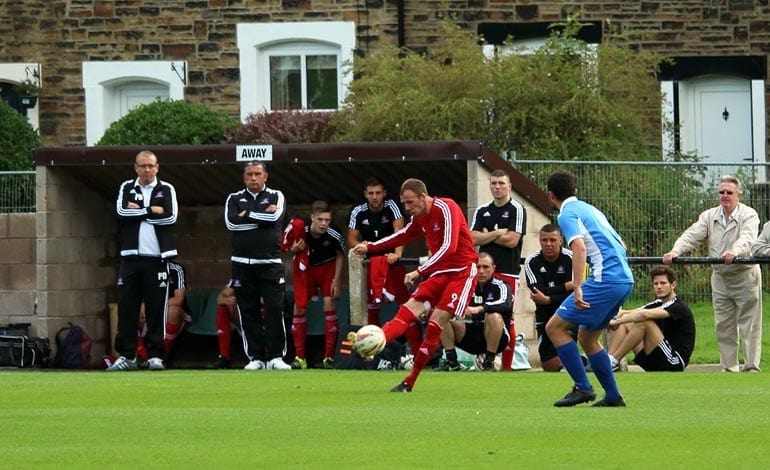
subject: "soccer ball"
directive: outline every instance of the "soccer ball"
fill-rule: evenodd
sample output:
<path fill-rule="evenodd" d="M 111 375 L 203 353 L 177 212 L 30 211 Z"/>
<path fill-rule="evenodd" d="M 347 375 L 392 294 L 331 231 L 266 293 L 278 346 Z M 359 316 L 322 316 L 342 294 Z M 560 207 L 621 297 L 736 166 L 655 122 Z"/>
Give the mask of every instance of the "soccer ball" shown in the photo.
<path fill-rule="evenodd" d="M 355 341 L 355 351 L 361 356 L 366 359 L 370 359 L 374 356 L 382 351 L 385 347 L 387 342 L 383 330 L 377 325 L 369 324 L 371 325 L 365 325 L 356 332 Z"/>
<path fill-rule="evenodd" d="M 413 367 L 414 363 L 414 356 L 411 354 L 407 354 L 401 358 L 400 365 L 401 369 L 408 371 L 411 371 Z"/>

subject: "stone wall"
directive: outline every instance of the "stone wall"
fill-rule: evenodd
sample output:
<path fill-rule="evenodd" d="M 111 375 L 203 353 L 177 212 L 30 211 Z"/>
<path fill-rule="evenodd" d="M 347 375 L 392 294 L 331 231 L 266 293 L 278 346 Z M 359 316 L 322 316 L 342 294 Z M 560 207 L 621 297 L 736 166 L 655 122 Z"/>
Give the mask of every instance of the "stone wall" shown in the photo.
<path fill-rule="evenodd" d="M 36 178 L 37 204 L 37 263 L 36 284 L 38 293 L 37 332 L 40 336 L 53 337 L 60 327 L 69 321 L 81 325 L 94 338 L 92 357 L 97 358 L 104 353 L 109 326 L 107 311 L 108 300 L 115 282 L 115 236 L 116 230 L 113 201 L 106 201 L 75 180 L 62 169 L 38 167 Z"/>
<path fill-rule="evenodd" d="M 36 226 L 34 213 L 16 213 L 12 214 L 0 214 L 0 240 L 2 240 L 2 249 L 0 249 L 0 304 L 0 325 L 5 325 L 17 323 L 32 323 L 32 334 L 36 333 L 37 328 L 35 311 L 36 297 L 36 271 L 35 267 L 36 251 Z"/>
<path fill-rule="evenodd" d="M 43 90 L 40 99 L 40 130 L 45 145 L 81 145 L 85 143 L 84 97 L 80 64 L 85 61 L 164 60 L 188 60 L 189 83 L 185 92 L 188 100 L 239 116 L 239 71 L 236 29 L 237 23 L 312 21 L 354 21 L 357 26 L 357 47 L 363 54 L 399 44 L 399 37 L 403 37 L 403 46 L 419 50 L 428 49 L 441 38 L 440 18 L 449 17 L 474 33 L 481 23 L 519 23 L 552 22 L 564 19 L 569 10 L 580 10 L 584 20 L 600 21 L 606 37 L 611 33 L 622 34 L 616 38 L 643 49 L 658 51 L 669 56 L 767 56 L 770 39 L 770 9 L 765 2 L 738 0 L 714 2 L 651 1 L 575 1 L 435 0 L 431 1 L 335 0 L 229 1 L 225 0 L 191 1 L 110 0 L 90 1 L 17 1 L 0 2 L 0 35 L 0 62 L 20 62 L 37 61 L 42 64 Z M 404 29 L 398 31 L 398 3 L 404 4 Z"/>

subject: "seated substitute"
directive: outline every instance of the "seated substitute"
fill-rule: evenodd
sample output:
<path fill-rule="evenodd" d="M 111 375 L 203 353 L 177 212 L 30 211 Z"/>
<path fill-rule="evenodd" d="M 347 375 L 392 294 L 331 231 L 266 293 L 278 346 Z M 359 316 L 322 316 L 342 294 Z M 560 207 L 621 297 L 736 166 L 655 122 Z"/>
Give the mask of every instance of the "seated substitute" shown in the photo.
<path fill-rule="evenodd" d="M 294 254 L 292 265 L 295 304 L 292 325 L 292 334 L 297 355 L 291 366 L 296 369 L 307 369 L 305 350 L 307 331 L 306 311 L 310 300 L 319 289 L 323 300 L 325 347 L 322 367 L 332 369 L 336 345 L 338 322 L 335 301 L 340 296 L 340 285 L 345 249 L 341 231 L 332 225 L 332 212 L 329 204 L 324 201 L 315 201 L 312 206 L 310 219 L 294 218 L 284 232 L 281 249 Z"/>
<path fill-rule="evenodd" d="M 526 281 L 531 293 L 531 298 L 536 305 L 535 316 L 535 326 L 538 337 L 538 350 L 543 370 L 550 372 L 559 372 L 562 368 L 562 364 L 555 347 L 545 331 L 545 326 L 561 304 L 573 290 L 572 269 L 572 251 L 562 246 L 562 236 L 558 225 L 548 223 L 540 229 L 539 238 L 540 250 L 534 252 L 526 258 L 524 265 L 525 269 Z M 578 327 L 576 324 L 569 332 L 573 339 L 577 339 Z"/>
<path fill-rule="evenodd" d="M 505 326 L 511 323 L 513 303 L 511 288 L 505 281 L 493 276 L 495 269 L 494 261 L 489 253 L 479 253 L 477 286 L 472 300 L 465 310 L 465 319 L 471 319 L 470 323 L 456 320 L 450 321 L 448 328 L 444 328 L 441 334 L 441 340 L 446 356 L 446 364 L 437 370 L 457 371 L 464 369 L 457 359 L 456 346 L 471 354 L 484 354 L 482 371 L 495 371 L 495 357 L 504 350 L 510 341 L 509 329 Z"/>
<path fill-rule="evenodd" d="M 610 321 L 608 328 L 615 331 L 609 350 L 613 370 L 617 368 L 618 361 L 633 349 L 636 355 L 633 361 L 647 371 L 683 371 L 689 362 L 695 341 L 695 323 L 689 306 L 676 296 L 676 274 L 669 266 L 660 266 L 653 269 L 650 274 L 652 279 L 656 300 L 634 310 L 620 310 L 616 318 Z"/>
<path fill-rule="evenodd" d="M 216 319 L 216 333 L 218 341 L 219 351 L 219 355 L 210 368 L 217 369 L 230 369 L 232 366 L 231 341 L 232 335 L 232 326 L 235 324 L 240 334 L 240 319 L 235 291 L 231 285 L 231 282 L 229 282 L 218 294 L 216 300 L 217 304 Z"/>

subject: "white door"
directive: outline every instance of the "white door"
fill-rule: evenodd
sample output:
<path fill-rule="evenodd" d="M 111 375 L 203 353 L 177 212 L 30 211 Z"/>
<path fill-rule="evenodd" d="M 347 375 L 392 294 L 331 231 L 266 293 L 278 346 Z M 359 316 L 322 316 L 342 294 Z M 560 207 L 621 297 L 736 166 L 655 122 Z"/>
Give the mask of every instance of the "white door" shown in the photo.
<path fill-rule="evenodd" d="M 705 161 L 718 162 L 754 162 L 752 139 L 752 111 L 751 80 L 721 76 L 708 76 L 679 82 L 680 131 L 682 152 L 695 153 Z"/>

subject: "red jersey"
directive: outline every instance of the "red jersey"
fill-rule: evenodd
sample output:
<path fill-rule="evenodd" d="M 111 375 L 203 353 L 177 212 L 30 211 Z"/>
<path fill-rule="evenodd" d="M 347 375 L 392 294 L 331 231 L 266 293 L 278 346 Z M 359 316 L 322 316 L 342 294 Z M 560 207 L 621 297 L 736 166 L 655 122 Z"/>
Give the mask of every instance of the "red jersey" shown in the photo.
<path fill-rule="evenodd" d="M 405 245 L 421 237 L 425 238 L 426 244 L 431 255 L 424 264 L 418 267 L 418 272 L 424 276 L 431 276 L 438 273 L 459 271 L 467 269 L 469 265 L 477 263 L 478 258 L 465 217 L 460 208 L 452 199 L 435 197 L 428 213 L 412 217 L 405 227 L 393 234 L 378 241 L 366 243 L 370 252 L 379 252 L 386 251 L 397 246 Z"/>

